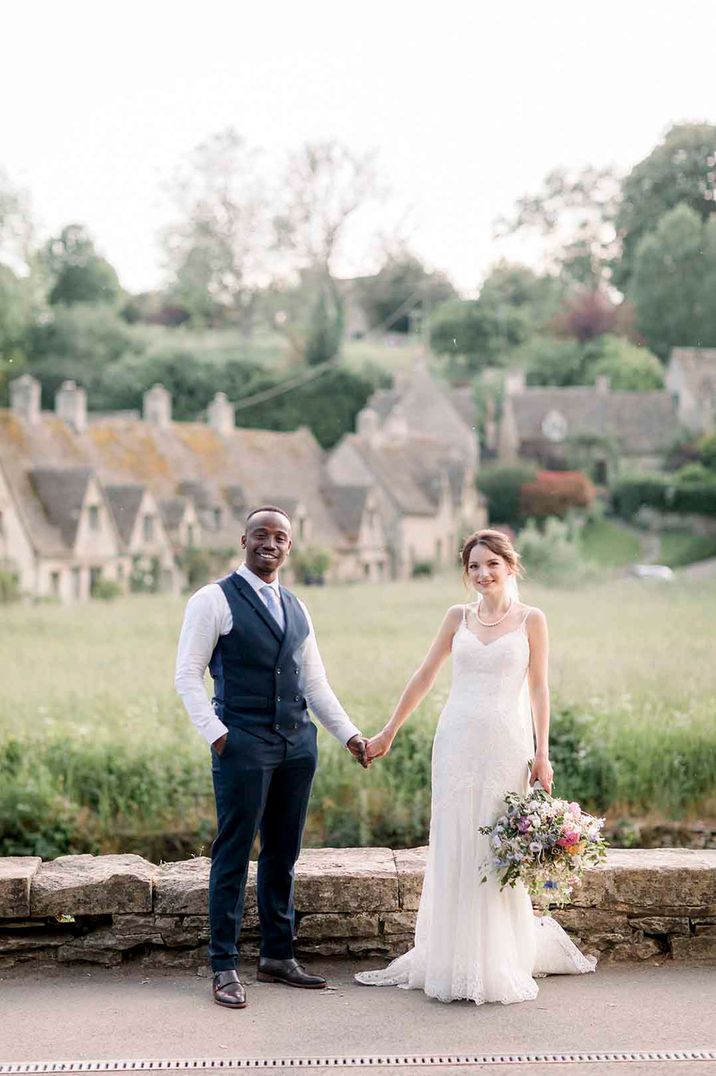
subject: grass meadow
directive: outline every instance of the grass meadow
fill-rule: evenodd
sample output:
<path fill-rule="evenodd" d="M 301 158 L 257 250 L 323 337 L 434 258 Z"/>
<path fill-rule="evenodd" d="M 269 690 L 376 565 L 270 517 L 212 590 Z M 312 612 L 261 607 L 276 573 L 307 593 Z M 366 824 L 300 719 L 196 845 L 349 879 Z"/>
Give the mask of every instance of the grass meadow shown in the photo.
<path fill-rule="evenodd" d="M 73 608 L 49 604 L 0 608 L 0 854 L 56 855 L 68 851 L 139 851 L 157 858 L 207 849 L 214 822 L 207 750 L 187 718 L 172 686 L 175 647 L 183 610 L 181 599 L 136 596 L 109 603 L 96 602 Z M 572 591 L 522 584 L 523 600 L 544 608 L 550 623 L 556 790 L 611 815 L 687 818 L 716 815 L 716 580 L 662 584 L 609 576 Z M 465 599 L 459 578 L 442 578 L 379 585 L 312 588 L 302 594 L 309 604 L 331 683 L 356 723 L 368 734 L 380 729 L 405 680 L 423 656 L 447 606 Z M 429 815 L 430 748 L 434 726 L 450 685 L 448 664 L 426 702 L 403 729 L 389 757 L 364 774 L 327 734 L 321 734 L 321 765 L 314 789 L 307 844 L 416 844 L 425 840 Z"/>

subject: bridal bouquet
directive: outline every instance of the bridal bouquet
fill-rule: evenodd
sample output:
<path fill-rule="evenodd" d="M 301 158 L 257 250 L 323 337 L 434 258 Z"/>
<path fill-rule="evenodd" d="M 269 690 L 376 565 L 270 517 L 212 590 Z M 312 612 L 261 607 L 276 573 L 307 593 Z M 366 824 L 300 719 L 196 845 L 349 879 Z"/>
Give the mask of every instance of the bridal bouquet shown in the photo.
<path fill-rule="evenodd" d="M 531 897 L 544 908 L 549 904 L 563 905 L 569 902 L 574 886 L 581 881 L 585 866 L 597 865 L 606 855 L 606 842 L 600 834 L 605 821 L 583 812 L 578 803 L 554 798 L 542 789 L 532 789 L 526 796 L 510 793 L 505 797 L 506 811 L 492 826 L 479 826 L 479 832 L 489 837 L 492 859 L 485 863 L 485 874 L 480 881 L 485 882 L 490 868 L 496 873 L 500 881 L 500 888 L 522 881 Z"/>

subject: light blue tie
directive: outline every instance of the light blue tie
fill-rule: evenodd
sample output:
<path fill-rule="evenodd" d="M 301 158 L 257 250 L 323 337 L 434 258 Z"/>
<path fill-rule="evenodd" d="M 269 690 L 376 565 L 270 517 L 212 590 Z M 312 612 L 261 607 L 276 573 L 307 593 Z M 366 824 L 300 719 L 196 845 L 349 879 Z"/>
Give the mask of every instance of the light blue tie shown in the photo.
<path fill-rule="evenodd" d="M 274 588 L 269 585 L 266 585 L 261 588 L 261 595 L 267 608 L 280 628 L 284 630 L 284 622 L 283 613 Z"/>

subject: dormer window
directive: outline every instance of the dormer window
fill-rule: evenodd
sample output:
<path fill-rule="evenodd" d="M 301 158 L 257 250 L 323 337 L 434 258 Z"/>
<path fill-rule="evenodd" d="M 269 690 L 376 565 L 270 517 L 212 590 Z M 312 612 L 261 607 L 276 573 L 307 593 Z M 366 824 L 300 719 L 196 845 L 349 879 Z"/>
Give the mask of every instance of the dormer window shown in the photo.
<path fill-rule="evenodd" d="M 222 509 L 219 507 L 215 507 L 213 510 L 213 523 L 216 530 L 220 529 L 222 525 Z"/>
<path fill-rule="evenodd" d="M 153 515 L 149 514 L 145 514 L 143 517 L 143 537 L 145 542 L 150 542 L 154 540 L 155 534 L 155 520 Z"/>
<path fill-rule="evenodd" d="M 88 505 L 88 519 L 89 529 L 93 531 L 98 531 L 100 526 L 99 509 L 99 505 Z"/>

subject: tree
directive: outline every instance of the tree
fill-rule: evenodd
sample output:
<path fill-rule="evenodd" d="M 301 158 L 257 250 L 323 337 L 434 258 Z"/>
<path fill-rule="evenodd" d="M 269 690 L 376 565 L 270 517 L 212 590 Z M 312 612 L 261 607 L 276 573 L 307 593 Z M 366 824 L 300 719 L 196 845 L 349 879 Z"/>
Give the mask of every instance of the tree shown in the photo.
<path fill-rule="evenodd" d="M 666 360 L 673 346 L 716 346 L 716 316 L 713 299 L 716 282 L 716 217 L 704 224 L 694 209 L 682 203 L 667 212 L 658 222 L 655 231 L 644 235 L 637 244 L 629 291 L 636 310 L 636 326 L 652 349 L 662 360 Z"/>
<path fill-rule="evenodd" d="M 356 283 L 359 299 L 371 326 L 402 333 L 410 331 L 413 323 L 411 316 L 416 308 L 424 315 L 440 302 L 456 297 L 455 289 L 444 274 L 430 271 L 416 256 L 404 248 L 387 254 L 379 272 L 373 276 L 361 278 Z"/>
<path fill-rule="evenodd" d="M 467 301 L 453 298 L 439 305 L 430 321 L 430 345 L 436 353 L 449 356 L 453 367 L 468 375 L 474 375 L 489 366 L 500 366 L 506 364 L 507 356 L 529 335 L 528 322 L 523 312 L 514 308 L 500 306 L 478 300 Z"/>
<path fill-rule="evenodd" d="M 268 280 L 269 222 L 269 199 L 266 182 L 259 170 L 259 156 L 233 128 L 227 128 L 198 145 L 185 165 L 178 171 L 170 185 L 170 192 L 177 209 L 177 221 L 164 231 L 163 242 L 169 275 L 167 291 L 171 302 L 185 309 L 192 323 L 197 326 L 233 323 L 247 329 L 251 328 L 259 287 Z"/>
<path fill-rule="evenodd" d="M 592 382 L 599 376 L 605 376 L 609 378 L 611 388 L 616 390 L 645 391 L 660 389 L 664 387 L 664 368 L 658 357 L 645 347 L 636 345 L 618 336 L 607 334 L 599 341 L 601 355 L 592 362 L 587 375 Z"/>
<path fill-rule="evenodd" d="M 8 382 L 22 371 L 25 359 L 27 333 L 30 322 L 30 291 L 26 278 L 21 278 L 8 267 L 0 263 L 0 399 L 5 400 Z"/>
<path fill-rule="evenodd" d="M 561 339 L 545 335 L 539 335 L 531 338 L 515 355 L 515 364 L 525 369 L 527 384 L 534 386 L 566 386 L 586 384 L 589 356 L 579 341 L 572 339 Z"/>
<path fill-rule="evenodd" d="M 289 278 L 298 276 L 307 295 L 308 318 L 287 319 L 282 326 L 290 337 L 304 339 L 304 357 L 311 363 L 327 361 L 338 354 L 343 335 L 344 319 L 344 304 L 334 280 L 334 265 L 350 220 L 376 193 L 376 177 L 372 155 L 355 155 L 336 140 L 306 144 L 290 157 L 283 184 L 284 195 L 283 204 L 274 218 L 275 245 Z"/>
<path fill-rule="evenodd" d="M 564 300 L 552 323 L 552 327 L 558 334 L 575 338 L 583 343 L 597 338 L 606 333 L 617 331 L 619 323 L 619 308 L 604 290 L 594 290 L 574 289 Z"/>
<path fill-rule="evenodd" d="M 505 366 L 511 361 L 515 350 L 544 325 L 556 308 L 561 292 L 560 284 L 552 277 L 540 276 L 525 266 L 499 262 L 490 272 L 484 282 L 477 300 L 467 301 L 457 299 L 449 300 L 438 307 L 430 321 L 431 345 L 440 354 L 460 357 L 464 373 L 473 374 L 488 366 Z"/>
<path fill-rule="evenodd" d="M 615 229 L 614 225 L 619 193 L 619 179 L 612 170 L 589 167 L 576 170 L 555 169 L 546 176 L 541 190 L 532 195 L 525 195 L 517 201 L 515 214 L 511 219 L 503 218 L 497 222 L 497 233 L 503 236 L 527 231 L 538 235 L 545 241 L 545 264 L 548 271 L 557 275 L 566 283 L 594 289 L 609 276 L 610 259 L 614 257 Z"/>
<path fill-rule="evenodd" d="M 50 305 L 62 304 L 68 306 L 78 303 L 105 304 L 115 303 L 121 295 L 121 290 L 116 272 L 109 263 L 96 252 L 93 242 L 83 225 L 73 224 L 65 227 L 59 236 L 49 239 L 41 254 L 40 260 L 49 279 L 50 288 L 48 298 Z"/>
<path fill-rule="evenodd" d="M 706 220 L 716 212 L 716 126 L 709 124 L 684 124 L 673 126 L 666 134 L 663 141 L 643 160 L 636 165 L 623 182 L 620 203 L 616 219 L 616 226 L 622 252 L 614 267 L 614 281 L 621 290 L 627 290 L 636 268 L 637 251 L 641 240 L 656 231 L 659 222 L 667 212 L 680 204 L 688 206 L 702 222 Z"/>

